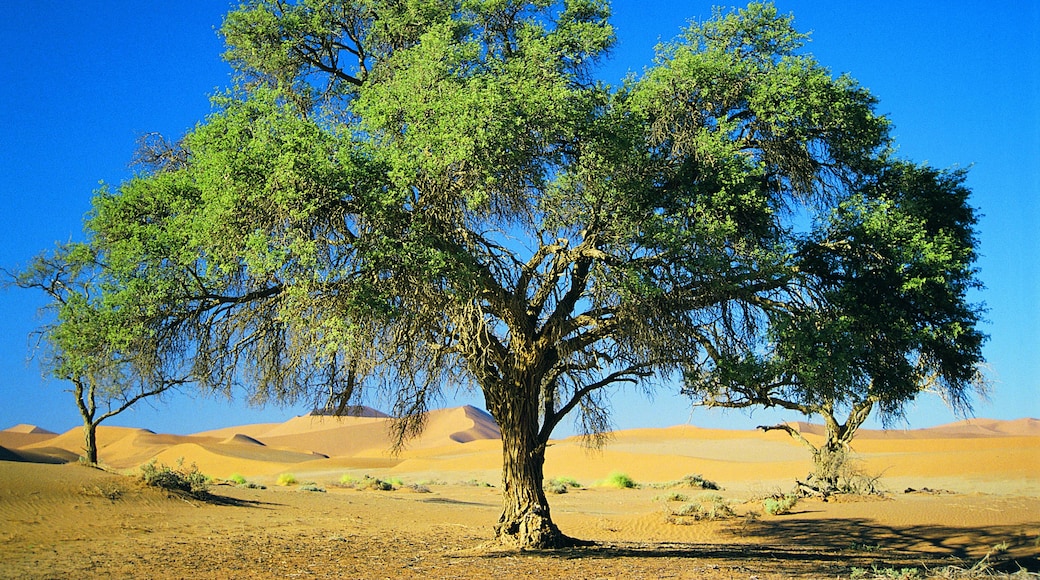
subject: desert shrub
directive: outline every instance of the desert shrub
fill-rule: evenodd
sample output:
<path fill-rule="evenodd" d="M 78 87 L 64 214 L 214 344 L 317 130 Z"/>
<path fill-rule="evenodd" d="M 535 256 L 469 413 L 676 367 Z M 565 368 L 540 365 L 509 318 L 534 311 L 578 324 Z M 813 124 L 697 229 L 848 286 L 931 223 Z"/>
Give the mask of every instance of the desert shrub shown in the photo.
<path fill-rule="evenodd" d="M 570 488 L 577 488 L 581 487 L 580 483 L 575 480 L 576 479 L 565 477 L 558 477 L 546 481 L 543 485 L 543 488 L 547 491 L 557 494 L 563 494 L 568 492 Z"/>
<path fill-rule="evenodd" d="M 638 484 L 630 477 L 626 474 L 621 472 L 612 472 L 603 483 L 604 486 L 613 487 L 620 489 L 628 489 L 637 488 Z"/>
<path fill-rule="evenodd" d="M 290 473 L 282 473 L 277 477 L 276 484 L 280 486 L 287 486 L 294 485 L 298 483 L 298 481 L 294 474 Z"/>
<path fill-rule="evenodd" d="M 822 448 L 814 455 L 814 469 L 809 477 L 809 481 L 815 484 L 810 489 L 817 489 L 825 494 L 834 493 L 856 495 L 884 495 L 879 483 L 882 475 L 868 473 L 864 471 L 861 465 L 849 451 L 845 448 L 830 450 Z"/>
<path fill-rule="evenodd" d="M 689 497 L 687 495 L 677 492 L 673 492 L 666 495 L 654 497 L 655 501 L 676 502 L 685 502 L 689 501 Z"/>
<path fill-rule="evenodd" d="M 349 475 L 345 475 L 341 477 L 338 485 L 359 490 L 393 491 L 395 488 L 393 481 L 399 482 L 402 487 L 404 483 L 399 479 L 393 479 L 385 481 L 368 475 L 358 478 Z"/>
<path fill-rule="evenodd" d="M 798 496 L 791 494 L 787 494 L 780 497 L 771 497 L 763 499 L 763 509 L 768 513 L 772 515 L 781 515 L 789 513 L 791 509 L 798 501 Z"/>
<path fill-rule="evenodd" d="M 699 496 L 691 503 L 686 503 L 676 508 L 667 508 L 666 513 L 666 521 L 682 525 L 704 520 L 721 520 L 736 517 L 736 513 L 725 498 L 717 494 L 706 493 Z"/>
<path fill-rule="evenodd" d="M 90 497 L 97 497 L 107 499 L 111 501 L 115 501 L 121 498 L 124 490 L 120 485 L 113 483 L 100 483 L 88 486 L 82 486 L 81 491 L 82 495 Z"/>
<path fill-rule="evenodd" d="M 337 485 L 344 487 L 354 487 L 362 480 L 350 474 L 345 474 L 340 477 Z"/>
<path fill-rule="evenodd" d="M 671 486 L 674 487 L 682 487 L 699 488 L 707 490 L 719 490 L 720 488 L 715 482 L 705 479 L 701 475 L 698 474 L 694 475 L 687 475 Z"/>
<path fill-rule="evenodd" d="M 491 488 L 495 486 L 488 482 L 475 479 L 471 479 L 471 480 L 460 482 L 460 485 L 476 487 L 486 487 Z"/>
<path fill-rule="evenodd" d="M 393 487 L 397 488 L 404 487 L 405 485 L 404 481 L 397 477 L 391 477 L 386 480 L 386 482 L 390 483 Z"/>
<path fill-rule="evenodd" d="M 158 464 L 155 459 L 140 467 L 141 472 L 140 476 L 142 481 L 147 485 L 157 487 L 171 491 L 183 492 L 196 497 L 202 497 L 208 494 L 209 478 L 199 471 L 194 463 L 188 468 L 183 468 L 183 459 L 178 459 L 176 467 L 171 467 L 165 464 Z"/>
<path fill-rule="evenodd" d="M 854 567 L 851 570 L 850 578 L 854 580 L 914 580 L 923 579 L 924 576 L 919 568 L 882 568 L 874 565 L 870 570 L 862 568 Z"/>
<path fill-rule="evenodd" d="M 237 485 L 243 485 L 247 483 L 247 479 L 240 474 L 235 473 L 228 477 L 228 481 L 235 483 Z"/>
<path fill-rule="evenodd" d="M 315 484 L 308 484 L 298 488 L 302 491 L 318 492 L 325 493 L 326 491 L 325 489 Z"/>
<path fill-rule="evenodd" d="M 431 489 L 425 485 L 417 483 L 416 484 L 412 484 L 405 486 L 409 489 L 417 493 L 431 493 Z"/>

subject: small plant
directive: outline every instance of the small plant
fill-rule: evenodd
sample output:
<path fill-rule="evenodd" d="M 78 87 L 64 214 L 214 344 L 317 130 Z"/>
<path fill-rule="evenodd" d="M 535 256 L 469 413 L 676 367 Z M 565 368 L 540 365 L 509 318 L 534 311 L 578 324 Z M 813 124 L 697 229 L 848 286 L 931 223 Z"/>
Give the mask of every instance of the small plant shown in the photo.
<path fill-rule="evenodd" d="M 194 463 L 188 468 L 183 468 L 183 459 L 178 459 L 176 469 L 164 464 L 157 464 L 154 459 L 148 463 L 141 466 L 141 479 L 147 485 L 157 487 L 171 491 L 183 492 L 196 497 L 205 497 L 208 493 L 209 478 L 200 472 Z"/>
<path fill-rule="evenodd" d="M 763 499 L 763 509 L 768 513 L 772 515 L 781 515 L 790 513 L 791 508 L 798 502 L 798 496 L 791 494 L 787 494 L 780 497 L 771 497 Z"/>
<path fill-rule="evenodd" d="M 280 486 L 287 486 L 294 485 L 298 483 L 298 481 L 294 474 L 290 473 L 282 473 L 277 477 L 276 484 Z"/>
<path fill-rule="evenodd" d="M 568 492 L 570 488 L 577 488 L 581 487 L 580 483 L 575 480 L 576 479 L 565 477 L 558 477 L 546 481 L 543 487 L 546 491 L 557 494 L 563 494 Z"/>
<path fill-rule="evenodd" d="M 666 514 L 666 521 L 674 524 L 685 525 L 697 521 L 707 520 L 709 521 L 733 518 L 737 515 L 726 499 L 717 494 L 706 493 L 699 496 L 691 503 L 687 503 L 677 508 L 668 508 Z"/>
<path fill-rule="evenodd" d="M 243 475 L 235 473 L 230 476 L 227 480 L 238 485 L 244 485 L 247 483 L 247 479 Z"/>
<path fill-rule="evenodd" d="M 338 485 L 351 488 L 356 487 L 361 480 L 358 478 L 349 474 L 345 474 L 341 476 L 338 482 Z"/>
<path fill-rule="evenodd" d="M 404 487 L 405 485 L 404 481 L 397 477 L 392 477 L 385 480 L 389 483 L 396 488 Z"/>
<path fill-rule="evenodd" d="M 851 569 L 850 578 L 854 580 L 916 580 L 924 578 L 921 571 L 916 568 L 882 568 L 874 565 L 870 570 L 862 568 L 854 567 Z"/>
<path fill-rule="evenodd" d="M 655 498 L 656 500 L 668 502 L 685 502 L 689 501 L 689 497 L 687 495 L 677 492 L 673 492 L 666 495 Z"/>
<path fill-rule="evenodd" d="M 121 498 L 124 490 L 116 484 L 108 485 L 96 484 L 91 486 L 84 486 L 80 489 L 82 494 L 89 497 L 98 497 L 107 499 L 113 502 Z"/>
<path fill-rule="evenodd" d="M 315 484 L 308 484 L 298 488 L 302 491 L 317 492 L 325 493 L 326 491 L 325 489 Z"/>
<path fill-rule="evenodd" d="M 470 481 L 461 482 L 461 485 L 467 486 L 478 487 L 486 487 L 490 488 L 495 486 L 490 483 L 475 479 L 468 480 Z"/>
<path fill-rule="evenodd" d="M 637 488 L 638 484 L 630 477 L 626 474 L 621 472 L 612 472 L 603 483 L 604 486 L 613 487 L 620 489 L 630 489 Z"/>
<path fill-rule="evenodd" d="M 715 482 L 705 479 L 701 475 L 698 474 L 694 475 L 687 475 L 673 485 L 673 487 L 684 487 L 699 488 L 707 490 L 719 490 L 720 488 Z"/>

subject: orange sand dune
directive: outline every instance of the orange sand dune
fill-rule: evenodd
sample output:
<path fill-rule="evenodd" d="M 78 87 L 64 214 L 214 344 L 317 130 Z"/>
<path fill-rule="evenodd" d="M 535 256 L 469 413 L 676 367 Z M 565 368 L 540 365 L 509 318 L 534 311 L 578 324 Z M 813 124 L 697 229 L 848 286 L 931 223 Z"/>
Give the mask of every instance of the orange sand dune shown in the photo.
<path fill-rule="evenodd" d="M 425 479 L 498 480 L 502 455 L 499 430 L 489 414 L 468 406 L 430 412 L 422 438 L 410 441 L 395 456 L 389 452 L 389 420 L 372 411 L 363 417 L 308 415 L 273 424 L 243 425 L 185 436 L 157 434 L 148 430 L 101 426 L 98 431 L 100 461 L 116 469 L 131 469 L 152 460 L 173 464 L 180 459 L 220 478 L 237 472 L 250 477 L 272 477 L 288 470 L 303 478 L 310 474 L 332 478 L 345 471 Z M 811 469 L 810 455 L 803 446 L 783 432 L 712 430 L 687 425 L 661 429 L 637 429 L 615 432 L 602 450 L 587 450 L 578 437 L 552 441 L 546 453 L 546 477 L 572 476 L 588 486 L 618 470 L 642 482 L 672 481 L 697 473 L 732 490 L 752 491 L 787 486 L 796 478 L 804 478 Z M 853 444 L 862 471 L 882 476 L 891 489 L 933 487 L 992 493 L 1040 494 L 1040 437 L 1037 420 L 1001 421 L 974 419 L 928 429 L 905 431 L 862 431 Z M 19 432 L 33 429 L 24 425 L 16 431 L 0 431 L 0 444 L 8 455 L 24 455 L 61 461 L 73 460 L 82 450 L 82 430 L 77 428 L 60 435 Z M 818 425 L 799 424 L 809 439 L 819 442 Z M 16 437 L 48 437 L 20 445 Z"/>
<path fill-rule="evenodd" d="M 13 427 L 0 431 L 0 446 L 12 448 L 21 447 L 35 443 L 39 443 L 57 437 L 56 433 L 28 424 L 20 424 Z"/>

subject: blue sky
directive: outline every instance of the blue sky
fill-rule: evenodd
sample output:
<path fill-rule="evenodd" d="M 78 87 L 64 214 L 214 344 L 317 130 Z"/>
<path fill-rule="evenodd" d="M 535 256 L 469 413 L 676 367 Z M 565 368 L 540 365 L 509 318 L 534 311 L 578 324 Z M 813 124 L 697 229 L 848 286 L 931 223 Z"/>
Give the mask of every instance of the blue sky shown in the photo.
<path fill-rule="evenodd" d="M 990 400 L 976 403 L 976 416 L 1009 419 L 1040 416 L 1040 54 L 1040 4 L 1030 0 L 991 3 L 921 0 L 854 2 L 776 0 L 781 13 L 794 12 L 797 28 L 813 33 L 807 50 L 836 74 L 848 72 L 881 99 L 879 110 L 892 119 L 901 156 L 941 167 L 971 167 L 967 184 L 974 190 L 972 203 L 981 210 L 981 277 L 987 288 L 974 297 L 988 307 L 986 331 L 992 336 L 985 351 L 994 388 Z M 128 177 L 136 139 L 151 131 L 178 138 L 209 113 L 209 97 L 229 85 L 229 70 L 220 57 L 223 47 L 215 29 L 233 3 L 223 0 L 172 2 L 10 0 L 0 24 L 0 265 L 15 270 L 58 241 L 82 238 L 82 218 L 100 181 L 116 184 Z M 0 429 L 27 422 L 60 432 L 82 423 L 64 384 L 42 378 L 37 362 L 29 360 L 28 334 L 42 322 L 36 313 L 44 298 L 29 291 L 9 289 L 0 294 Z M 613 3 L 619 43 L 601 75 L 610 81 L 650 64 L 656 42 L 674 37 L 688 20 L 709 18 L 713 1 L 626 0 Z M 189 433 L 232 424 L 283 420 L 306 411 L 305 407 L 252 409 L 241 403 L 181 395 L 128 411 L 108 422 L 174 433 Z M 798 416 L 757 411 L 753 414 L 691 411 L 686 401 L 661 389 L 651 402 L 635 391 L 616 392 L 614 422 L 618 428 L 666 426 L 689 422 L 701 426 L 739 428 Z M 908 412 L 909 427 L 924 427 L 957 420 L 936 398 L 924 396 Z M 482 404 L 476 395 L 461 393 L 442 404 Z M 570 433 L 566 420 L 559 435 Z"/>

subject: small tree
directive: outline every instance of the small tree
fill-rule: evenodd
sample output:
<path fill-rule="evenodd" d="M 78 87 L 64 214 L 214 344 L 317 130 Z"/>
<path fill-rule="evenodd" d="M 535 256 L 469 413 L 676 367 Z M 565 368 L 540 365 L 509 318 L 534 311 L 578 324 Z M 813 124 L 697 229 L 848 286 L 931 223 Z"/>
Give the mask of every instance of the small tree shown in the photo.
<path fill-rule="evenodd" d="M 824 419 L 825 441 L 817 448 L 791 425 L 762 426 L 763 430 L 782 429 L 812 450 L 818 482 L 826 493 L 837 488 L 841 463 L 856 432 L 875 408 L 887 423 L 902 416 L 902 409 L 922 392 L 936 392 L 959 414 L 970 413 L 972 393 L 986 393 L 980 369 L 984 336 L 977 328 L 981 309 L 968 301 L 967 291 L 980 286 L 974 275 L 976 214 L 968 204 L 969 191 L 963 186 L 964 171 L 945 172 L 905 163 L 892 163 L 833 211 L 794 251 L 799 269 L 810 283 L 806 289 L 771 308 L 766 330 L 740 343 L 723 338 L 711 349 L 712 373 L 688 373 L 685 390 L 699 404 L 723 408 L 780 407 Z"/>
<path fill-rule="evenodd" d="M 504 543 L 524 547 L 556 547 L 570 542 L 554 525 L 542 486 L 544 454 L 554 428 L 572 411 L 594 444 L 608 428 L 607 393 L 617 384 L 651 385 L 687 369 L 722 375 L 731 371 L 719 353 L 742 344 L 760 328 L 783 327 L 777 313 L 823 287 L 796 249 L 803 214 L 823 214 L 857 199 L 879 200 L 868 186 L 889 163 L 888 121 L 874 113 L 875 98 L 848 77 L 835 78 L 809 56 L 797 54 L 806 38 L 770 5 L 758 4 L 689 28 L 677 41 L 662 46 L 654 66 L 617 89 L 595 80 L 591 72 L 615 41 L 605 0 L 532 1 L 250 0 L 228 16 L 222 29 L 239 85 L 216 102 L 216 112 L 177 145 L 159 147 L 158 166 L 95 198 L 89 226 L 93 246 L 111 269 L 120 289 L 141 299 L 162 344 L 154 348 L 171 368 L 186 368 L 201 386 L 229 391 L 244 385 L 257 402 L 327 395 L 346 408 L 374 387 L 393 398 L 397 441 L 421 431 L 423 413 L 444 383 L 478 388 L 503 437 L 503 510 L 495 532 Z M 841 250 L 818 244 L 822 259 Z"/>
<path fill-rule="evenodd" d="M 51 300 L 45 308 L 53 312 L 53 320 L 36 332 L 46 351 L 40 363 L 51 377 L 72 383 L 71 392 L 83 421 L 84 437 L 84 461 L 92 466 L 98 463 L 96 431 L 99 424 L 146 398 L 156 397 L 183 381 L 165 379 L 160 370 L 161 362 L 152 348 L 157 344 L 150 329 L 143 325 L 141 315 L 133 305 L 121 302 L 127 294 L 116 292 L 104 275 L 104 268 L 88 245 L 71 243 L 60 247 L 53 253 L 39 255 L 28 268 L 14 277 L 14 283 L 22 288 L 43 290 Z"/>

